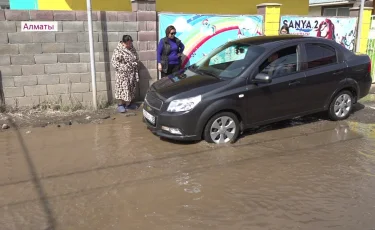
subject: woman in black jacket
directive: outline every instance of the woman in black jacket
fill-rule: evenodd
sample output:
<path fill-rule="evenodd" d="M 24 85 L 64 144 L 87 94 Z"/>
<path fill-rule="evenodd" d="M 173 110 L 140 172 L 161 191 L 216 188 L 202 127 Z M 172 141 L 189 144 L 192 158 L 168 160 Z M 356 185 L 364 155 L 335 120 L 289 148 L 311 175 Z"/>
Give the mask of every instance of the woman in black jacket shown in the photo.
<path fill-rule="evenodd" d="M 157 53 L 158 70 L 161 72 L 162 78 L 169 75 L 180 70 L 181 66 L 181 57 L 185 47 L 183 43 L 176 36 L 176 30 L 174 26 L 168 26 L 166 29 L 166 37 L 162 38 L 158 44 Z"/>

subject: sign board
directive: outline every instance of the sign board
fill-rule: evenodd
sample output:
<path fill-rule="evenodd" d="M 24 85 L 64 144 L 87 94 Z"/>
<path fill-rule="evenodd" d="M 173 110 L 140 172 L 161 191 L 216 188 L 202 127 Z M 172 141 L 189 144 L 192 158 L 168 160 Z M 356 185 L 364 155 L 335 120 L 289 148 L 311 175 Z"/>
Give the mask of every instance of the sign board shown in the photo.
<path fill-rule="evenodd" d="M 369 36 L 368 38 L 371 39 L 375 39 L 375 21 L 373 18 L 371 21 L 371 25 L 370 29 Z"/>
<path fill-rule="evenodd" d="M 373 29 L 372 28 L 369 32 L 369 34 L 368 38 L 371 39 L 375 39 L 375 30 Z"/>
<path fill-rule="evenodd" d="M 30 32 L 41 31 L 41 32 L 45 31 L 47 32 L 58 31 L 58 22 L 54 21 L 49 22 L 47 21 L 25 21 L 21 22 L 21 31 L 24 32 Z"/>
<path fill-rule="evenodd" d="M 259 15 L 221 15 L 187 14 L 163 14 L 159 14 L 159 39 L 166 37 L 165 31 L 168 26 L 173 25 L 176 29 L 176 37 L 180 39 L 185 46 L 182 64 L 182 67 L 186 67 L 195 63 L 213 50 L 231 40 L 246 37 L 259 36 L 263 34 L 263 16 Z"/>
<path fill-rule="evenodd" d="M 312 17 L 290 16 L 281 16 L 280 27 L 283 25 L 288 25 L 290 34 L 305 35 L 307 36 L 320 37 L 328 39 L 333 40 L 350 50 L 353 51 L 355 47 L 357 21 L 357 17 Z"/>

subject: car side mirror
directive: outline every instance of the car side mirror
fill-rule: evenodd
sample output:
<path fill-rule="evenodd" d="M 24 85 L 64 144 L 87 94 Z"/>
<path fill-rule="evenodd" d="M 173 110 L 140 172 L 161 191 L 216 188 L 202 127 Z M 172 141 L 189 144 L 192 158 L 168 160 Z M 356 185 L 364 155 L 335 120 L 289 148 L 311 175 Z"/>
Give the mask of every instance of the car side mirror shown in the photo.
<path fill-rule="evenodd" d="M 271 83 L 272 81 L 272 79 L 268 74 L 260 73 L 256 75 L 253 81 L 255 83 Z"/>

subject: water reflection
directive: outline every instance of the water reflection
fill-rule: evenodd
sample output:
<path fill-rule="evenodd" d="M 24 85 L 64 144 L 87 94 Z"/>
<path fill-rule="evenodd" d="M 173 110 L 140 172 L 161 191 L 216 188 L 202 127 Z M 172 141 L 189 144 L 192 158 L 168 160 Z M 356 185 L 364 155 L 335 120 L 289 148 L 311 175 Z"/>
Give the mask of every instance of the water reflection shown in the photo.
<path fill-rule="evenodd" d="M 339 141 L 343 141 L 348 139 L 350 134 L 350 127 L 346 123 L 344 124 L 338 124 L 337 127 L 336 126 L 333 133 L 334 137 L 333 136 L 332 141 L 338 140 Z"/>

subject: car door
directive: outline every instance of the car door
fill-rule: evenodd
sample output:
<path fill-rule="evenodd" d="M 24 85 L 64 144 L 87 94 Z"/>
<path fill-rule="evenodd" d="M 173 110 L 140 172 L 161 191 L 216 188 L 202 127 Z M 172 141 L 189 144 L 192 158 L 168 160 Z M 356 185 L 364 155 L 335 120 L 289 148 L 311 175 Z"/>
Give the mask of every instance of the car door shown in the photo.
<path fill-rule="evenodd" d="M 304 43 L 303 57 L 304 56 L 306 60 L 303 66 L 306 77 L 306 91 L 310 96 L 305 105 L 307 110 L 319 110 L 323 108 L 327 100 L 337 88 L 340 82 L 346 78 L 346 63 L 340 60 L 338 51 L 333 46 L 323 43 Z"/>
<path fill-rule="evenodd" d="M 292 116 L 295 114 L 301 113 L 304 107 L 303 102 L 308 95 L 304 92 L 306 80 L 304 73 L 301 70 L 301 47 L 299 44 L 295 44 L 278 48 L 279 49 L 273 51 L 262 63 L 259 67 L 258 73 L 265 73 L 271 75 L 272 82 L 263 84 L 259 83 L 253 83 L 250 78 L 249 89 L 247 93 L 247 115 L 248 122 L 252 124 L 264 123 L 286 117 Z M 278 54 L 275 65 L 272 65 L 279 71 L 272 72 L 268 66 L 275 62 L 269 59 L 276 53 Z M 255 75 L 251 77 L 254 79 Z"/>

